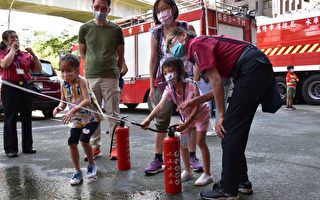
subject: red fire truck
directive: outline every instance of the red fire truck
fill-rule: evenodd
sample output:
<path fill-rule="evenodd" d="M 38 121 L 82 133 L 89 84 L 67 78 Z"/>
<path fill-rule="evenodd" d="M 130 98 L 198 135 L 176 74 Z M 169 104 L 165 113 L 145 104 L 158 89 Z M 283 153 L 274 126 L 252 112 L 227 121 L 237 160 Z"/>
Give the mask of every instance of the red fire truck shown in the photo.
<path fill-rule="evenodd" d="M 273 64 L 281 95 L 284 101 L 286 97 L 286 84 L 285 79 L 288 65 L 294 65 L 296 74 L 300 78 L 297 87 L 297 100 L 306 102 L 309 104 L 320 104 L 320 14 L 320 8 L 313 8 L 315 9 L 297 11 L 274 18 L 257 18 L 257 46 L 269 57 Z"/>
<path fill-rule="evenodd" d="M 152 104 L 149 100 L 149 70 L 150 52 L 151 36 L 150 29 L 155 26 L 152 19 L 152 13 L 147 13 L 147 14 L 123 20 L 116 22 L 123 27 L 123 31 L 125 38 L 125 59 L 129 70 L 126 76 L 124 77 L 125 81 L 124 89 L 122 95 L 121 100 L 123 104 L 130 108 L 135 108 L 140 103 L 148 102 L 149 109 L 152 109 Z M 255 43 L 256 33 L 256 26 L 254 20 L 246 14 L 245 10 L 231 5 L 216 2 L 214 3 L 207 3 L 207 1 L 189 1 L 178 6 L 180 14 L 178 19 L 185 21 L 194 26 L 197 35 L 209 34 L 207 35 L 220 34 L 227 35 L 250 42 Z"/>

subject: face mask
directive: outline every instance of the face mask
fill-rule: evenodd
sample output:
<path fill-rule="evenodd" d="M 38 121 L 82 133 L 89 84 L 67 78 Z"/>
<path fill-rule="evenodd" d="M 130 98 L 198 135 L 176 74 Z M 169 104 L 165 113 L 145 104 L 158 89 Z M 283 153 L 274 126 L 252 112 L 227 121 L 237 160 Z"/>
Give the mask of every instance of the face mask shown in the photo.
<path fill-rule="evenodd" d="M 161 24 L 169 24 L 173 21 L 173 17 L 171 11 L 171 9 L 166 9 L 168 10 L 164 10 L 157 14 L 157 17 Z"/>
<path fill-rule="evenodd" d="M 186 54 L 186 44 L 182 44 L 177 40 L 173 46 L 170 51 L 171 51 L 171 53 L 175 56 L 173 57 L 180 58 L 181 58 L 185 56 Z"/>
<path fill-rule="evenodd" d="M 94 11 L 93 16 L 94 14 L 95 19 L 98 20 L 102 21 L 106 20 L 106 18 L 108 14 L 107 12 Z"/>
<path fill-rule="evenodd" d="M 176 77 L 176 73 L 174 72 L 170 73 L 168 73 L 165 75 L 165 79 L 166 81 L 169 85 L 172 84 L 173 81 Z"/>

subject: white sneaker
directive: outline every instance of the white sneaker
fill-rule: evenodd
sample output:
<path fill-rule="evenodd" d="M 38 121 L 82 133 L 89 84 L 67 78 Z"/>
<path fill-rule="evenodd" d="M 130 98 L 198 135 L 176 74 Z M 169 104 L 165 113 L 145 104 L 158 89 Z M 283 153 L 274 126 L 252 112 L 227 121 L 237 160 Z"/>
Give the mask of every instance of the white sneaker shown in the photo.
<path fill-rule="evenodd" d="M 185 170 L 181 173 L 181 182 L 184 182 L 194 178 L 193 174 L 188 172 Z"/>
<path fill-rule="evenodd" d="M 209 128 L 207 132 L 206 131 L 206 136 L 217 136 L 216 132 L 213 128 Z"/>
<path fill-rule="evenodd" d="M 208 175 L 204 173 L 196 180 L 195 185 L 199 186 L 203 186 L 213 182 L 213 177 Z"/>

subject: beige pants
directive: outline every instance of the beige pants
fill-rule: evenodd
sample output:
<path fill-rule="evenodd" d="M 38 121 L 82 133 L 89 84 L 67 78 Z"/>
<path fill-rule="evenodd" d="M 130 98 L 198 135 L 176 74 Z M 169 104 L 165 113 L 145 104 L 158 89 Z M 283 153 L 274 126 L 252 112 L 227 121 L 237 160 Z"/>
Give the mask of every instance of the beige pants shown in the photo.
<path fill-rule="evenodd" d="M 106 115 L 113 117 L 117 117 L 118 118 L 120 113 L 119 104 L 119 96 L 120 92 L 119 85 L 119 80 L 114 78 L 88 78 L 89 84 L 90 84 L 95 95 L 100 106 L 102 105 L 102 99 L 104 102 L 104 107 L 106 111 Z M 91 143 L 94 149 L 95 148 L 100 148 L 101 144 L 101 123 L 94 133 L 91 138 Z M 110 135 L 112 132 L 114 127 L 117 122 L 118 121 L 107 117 L 109 125 L 109 129 Z"/>

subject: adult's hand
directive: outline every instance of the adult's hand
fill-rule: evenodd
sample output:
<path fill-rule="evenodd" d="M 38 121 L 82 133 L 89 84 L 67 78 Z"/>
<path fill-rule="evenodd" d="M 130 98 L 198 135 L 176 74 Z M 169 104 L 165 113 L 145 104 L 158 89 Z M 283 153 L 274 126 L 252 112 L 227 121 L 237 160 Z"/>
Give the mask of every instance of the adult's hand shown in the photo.
<path fill-rule="evenodd" d="M 151 101 L 155 102 L 156 100 L 156 93 L 155 89 L 156 91 L 155 87 L 150 87 L 149 96 L 151 100 Z"/>
<path fill-rule="evenodd" d="M 32 48 L 28 48 L 30 47 L 24 49 L 33 56 L 35 56 L 34 52 L 33 52 Z"/>
<path fill-rule="evenodd" d="M 13 42 L 11 46 L 11 48 L 15 51 L 16 51 L 20 48 L 20 44 L 18 40 L 17 40 Z"/>
<path fill-rule="evenodd" d="M 190 108 L 195 106 L 195 102 L 194 99 L 192 99 L 190 100 L 185 101 L 179 106 L 178 106 L 177 110 L 179 111 L 180 110 L 187 109 L 185 108 Z"/>
<path fill-rule="evenodd" d="M 218 136 L 218 137 L 223 138 L 224 138 L 224 136 L 226 133 L 225 128 L 224 130 L 223 124 L 224 118 L 219 118 L 218 122 L 216 124 L 215 130 Z"/>

